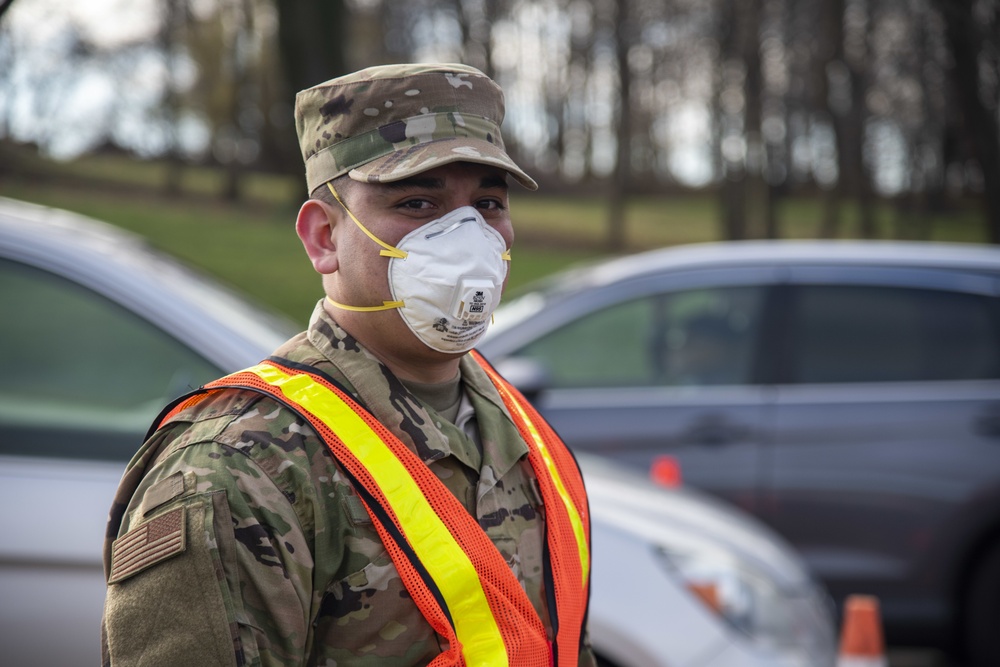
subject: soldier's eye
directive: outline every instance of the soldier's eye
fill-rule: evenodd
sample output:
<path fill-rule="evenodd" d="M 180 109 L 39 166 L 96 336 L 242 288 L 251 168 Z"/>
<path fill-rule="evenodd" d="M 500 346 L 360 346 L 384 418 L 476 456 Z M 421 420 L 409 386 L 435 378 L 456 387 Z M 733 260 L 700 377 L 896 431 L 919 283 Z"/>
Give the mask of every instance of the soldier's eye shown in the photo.
<path fill-rule="evenodd" d="M 476 203 L 476 207 L 483 210 L 502 210 L 505 208 L 504 204 L 500 199 L 491 198 L 480 200 Z"/>
<path fill-rule="evenodd" d="M 431 208 L 433 204 L 427 200 L 423 199 L 416 198 L 412 199 L 408 199 L 397 206 L 401 208 L 413 210 L 419 210 Z"/>

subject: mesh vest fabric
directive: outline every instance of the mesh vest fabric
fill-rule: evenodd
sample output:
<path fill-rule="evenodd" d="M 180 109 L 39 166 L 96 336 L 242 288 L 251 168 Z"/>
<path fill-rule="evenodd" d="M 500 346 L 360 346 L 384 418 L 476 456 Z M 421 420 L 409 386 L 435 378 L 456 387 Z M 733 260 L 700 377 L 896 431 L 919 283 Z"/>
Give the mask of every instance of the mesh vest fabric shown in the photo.
<path fill-rule="evenodd" d="M 589 560 L 589 523 L 583 484 L 571 455 L 529 404 L 477 357 L 496 385 L 529 447 L 529 461 L 536 473 L 546 510 L 551 607 L 555 646 L 550 645 L 544 625 L 508 565 L 476 521 L 417 456 L 352 399 L 322 377 L 270 361 L 206 385 L 205 393 L 235 387 L 267 393 L 308 419 L 352 479 L 404 583 L 424 617 L 444 640 L 445 650 L 432 664 L 576 665 L 587 605 Z M 406 475 L 388 475 L 380 469 L 369 469 L 370 461 L 379 458 L 378 450 L 357 450 L 357 442 L 370 436 L 404 468 Z M 433 547 L 424 546 L 424 560 L 417 555 L 421 544 L 440 545 L 445 554 L 449 543 L 461 551 L 453 569 L 432 563 L 440 553 Z M 422 516 L 412 508 L 422 502 L 441 521 L 436 533 L 414 517 Z M 449 603 L 448 589 L 467 592 L 476 586 L 489 610 L 484 614 L 468 601 L 476 596 L 453 592 Z M 401 503 L 396 485 L 403 476 L 415 483 Z M 163 420 L 203 399 L 204 391 L 180 403 Z M 456 563 L 467 558 L 466 580 L 456 588 L 449 583 L 463 569 Z M 337 418 L 315 401 L 325 401 L 350 411 Z M 420 537 L 415 525 L 430 536 Z M 296 385 L 290 391 L 286 378 Z"/>

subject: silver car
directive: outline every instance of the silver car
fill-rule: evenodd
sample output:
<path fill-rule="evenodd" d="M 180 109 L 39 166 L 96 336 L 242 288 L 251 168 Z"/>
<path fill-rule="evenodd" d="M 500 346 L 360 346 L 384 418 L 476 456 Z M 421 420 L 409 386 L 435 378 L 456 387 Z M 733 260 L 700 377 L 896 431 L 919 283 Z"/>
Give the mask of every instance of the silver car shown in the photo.
<path fill-rule="evenodd" d="M 0 199 L 0 496 L 0 657 L 20 667 L 98 665 L 100 624 L 104 593 L 101 551 L 107 511 L 125 463 L 138 446 L 149 423 L 169 398 L 220 374 L 257 363 L 295 329 L 149 249 L 139 238 L 70 213 Z M 622 667 L 827 667 L 833 664 L 835 623 L 829 599 L 783 540 L 737 510 L 689 490 L 665 490 L 601 460 L 583 456 L 581 462 L 591 497 L 593 524 L 593 566 L 590 626 L 593 645 L 606 664 Z"/>
<path fill-rule="evenodd" d="M 879 596 L 890 643 L 932 646 L 970 655 L 974 665 L 1000 665 L 996 632 L 1000 619 L 1000 249 L 969 245 L 887 242 L 778 241 L 708 244 L 658 250 L 570 271 L 511 300 L 495 314 L 496 325 L 479 349 L 511 380 L 525 390 L 571 448 L 608 457 L 642 471 L 679 467 L 683 482 L 731 502 L 763 520 L 793 544 L 837 600 L 855 592 Z"/>

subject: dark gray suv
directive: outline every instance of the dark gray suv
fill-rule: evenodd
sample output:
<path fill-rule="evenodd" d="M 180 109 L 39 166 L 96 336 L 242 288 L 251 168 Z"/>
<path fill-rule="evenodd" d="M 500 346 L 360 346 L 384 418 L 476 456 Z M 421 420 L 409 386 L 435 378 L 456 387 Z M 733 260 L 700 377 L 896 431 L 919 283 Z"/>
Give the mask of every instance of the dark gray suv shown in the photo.
<path fill-rule="evenodd" d="M 875 242 L 748 242 L 689 246 L 641 254 L 565 273 L 509 301 L 495 316 L 496 325 L 480 349 L 508 378 L 517 381 L 570 445 L 648 470 L 664 456 L 679 465 L 684 482 L 722 497 L 757 515 L 790 540 L 836 597 L 861 592 L 880 596 L 889 641 L 898 645 L 928 645 L 971 654 L 972 665 L 1000 665 L 995 629 L 1000 627 L 1000 249 L 959 245 Z"/>

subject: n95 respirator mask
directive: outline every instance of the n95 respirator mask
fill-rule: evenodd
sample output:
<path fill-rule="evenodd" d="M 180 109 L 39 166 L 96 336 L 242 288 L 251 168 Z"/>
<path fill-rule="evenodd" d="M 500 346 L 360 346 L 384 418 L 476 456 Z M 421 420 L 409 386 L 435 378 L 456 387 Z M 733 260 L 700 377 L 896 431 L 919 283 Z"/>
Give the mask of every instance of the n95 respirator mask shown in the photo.
<path fill-rule="evenodd" d="M 389 257 L 388 278 L 392 299 L 378 306 L 353 306 L 326 299 L 337 308 L 364 312 L 395 309 L 415 336 L 430 348 L 444 353 L 464 353 L 472 349 L 487 330 L 492 314 L 499 303 L 510 259 L 503 236 L 489 225 L 475 207 L 464 206 L 413 230 L 392 246 L 377 238 L 344 206 L 351 219 L 374 241 L 384 248 L 379 254 Z M 332 185 L 328 184 L 335 197 L 343 205 Z"/>

